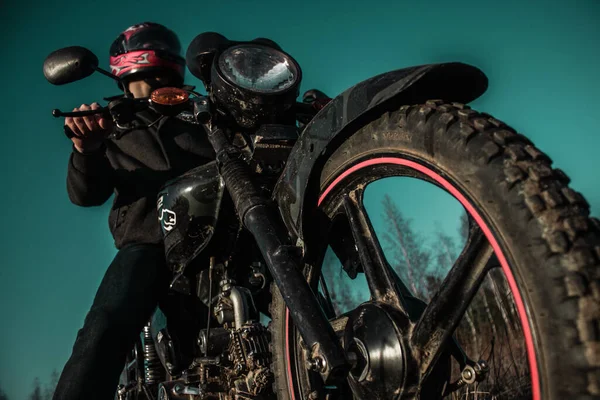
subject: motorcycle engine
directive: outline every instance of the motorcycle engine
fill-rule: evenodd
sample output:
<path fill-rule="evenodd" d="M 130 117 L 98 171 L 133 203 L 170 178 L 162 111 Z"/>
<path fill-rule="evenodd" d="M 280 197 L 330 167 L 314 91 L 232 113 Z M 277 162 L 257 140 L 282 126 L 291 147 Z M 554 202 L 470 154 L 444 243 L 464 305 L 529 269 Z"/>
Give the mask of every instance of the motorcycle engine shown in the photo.
<path fill-rule="evenodd" d="M 191 368 L 187 370 L 181 379 L 161 383 L 159 390 L 159 400 L 181 400 L 204 399 L 235 400 L 247 400 L 270 399 L 274 397 L 271 388 L 273 380 L 273 375 L 270 369 L 272 358 L 269 348 L 270 338 L 270 333 L 267 328 L 258 322 L 248 322 L 238 329 L 232 328 L 214 328 L 210 330 L 210 340 L 205 329 L 200 333 L 199 340 L 200 347 L 205 356 L 196 359 Z"/>
<path fill-rule="evenodd" d="M 232 382 L 237 396 L 233 399 L 254 399 L 260 394 L 265 392 L 270 386 L 273 378 L 270 369 L 272 358 L 269 350 L 270 336 L 269 330 L 259 323 L 250 323 L 237 330 L 231 334 L 231 341 L 229 347 L 229 357 L 233 365 L 233 369 L 226 372 L 231 383 Z"/>

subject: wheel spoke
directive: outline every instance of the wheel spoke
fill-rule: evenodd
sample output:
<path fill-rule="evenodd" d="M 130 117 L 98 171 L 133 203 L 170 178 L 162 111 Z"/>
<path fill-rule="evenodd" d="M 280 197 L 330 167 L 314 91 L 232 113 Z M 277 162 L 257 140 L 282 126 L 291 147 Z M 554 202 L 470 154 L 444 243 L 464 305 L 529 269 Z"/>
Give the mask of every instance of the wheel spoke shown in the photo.
<path fill-rule="evenodd" d="M 447 341 L 452 335 L 478 290 L 489 268 L 494 267 L 493 249 L 479 228 L 475 226 L 471 230 L 466 246 L 420 318 L 411 336 L 411 342 L 413 346 L 420 354 L 420 365 L 422 381 L 426 379 L 446 345 Z"/>
<path fill-rule="evenodd" d="M 405 286 L 398 283 L 391 268 L 387 262 L 369 218 L 363 204 L 363 189 L 357 189 L 344 196 L 343 206 L 346 214 L 358 253 L 367 281 L 371 294 L 373 300 L 389 304 L 399 309 L 403 312 L 406 312 L 406 306 L 401 293 L 403 290 L 407 290 Z"/>

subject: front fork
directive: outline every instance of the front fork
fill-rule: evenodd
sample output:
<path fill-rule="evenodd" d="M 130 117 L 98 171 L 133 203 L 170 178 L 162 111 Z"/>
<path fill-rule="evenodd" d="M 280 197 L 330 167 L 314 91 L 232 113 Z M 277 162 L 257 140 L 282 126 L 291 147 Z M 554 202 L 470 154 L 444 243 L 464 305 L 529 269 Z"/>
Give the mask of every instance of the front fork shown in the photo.
<path fill-rule="evenodd" d="M 237 212 L 246 229 L 253 235 L 287 307 L 294 323 L 310 352 L 311 358 L 326 384 L 334 384 L 341 378 L 345 378 L 350 368 L 341 345 L 333 329 L 302 272 L 302 250 L 292 243 L 282 219 L 274 205 L 260 190 L 255 183 L 249 166 L 242 158 L 239 150 L 231 144 L 225 133 L 220 129 L 206 126 L 208 137 L 215 151 L 220 172 L 233 201 Z"/>
<path fill-rule="evenodd" d="M 243 160 L 239 149 L 233 146 L 222 130 L 205 125 L 210 143 L 215 151 L 220 173 L 224 180 L 235 206 L 237 212 L 246 229 L 253 235 L 294 322 L 296 328 L 310 352 L 309 362 L 321 375 L 327 385 L 338 383 L 340 379 L 345 379 L 351 367 L 335 332 L 324 313 L 321 305 L 302 273 L 302 254 L 300 248 L 292 244 L 285 226 L 274 205 L 261 192 L 255 183 L 248 164 Z M 461 379 L 450 386 L 455 390 L 461 386 L 483 378 L 489 369 L 484 361 L 474 362 L 469 359 L 456 341 L 452 339 L 450 350 L 461 366 Z M 408 289 L 402 284 L 409 297 Z"/>

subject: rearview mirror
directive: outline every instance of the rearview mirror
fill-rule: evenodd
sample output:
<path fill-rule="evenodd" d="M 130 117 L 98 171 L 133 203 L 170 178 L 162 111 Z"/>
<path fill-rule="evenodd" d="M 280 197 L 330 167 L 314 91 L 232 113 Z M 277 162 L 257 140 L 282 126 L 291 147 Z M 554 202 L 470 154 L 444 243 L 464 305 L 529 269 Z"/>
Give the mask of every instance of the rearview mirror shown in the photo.
<path fill-rule="evenodd" d="M 78 46 L 72 46 L 60 49 L 53 52 L 45 59 L 43 69 L 45 78 L 53 85 L 61 85 L 74 82 L 90 76 L 94 72 L 98 66 L 98 59 L 96 55 L 86 48 Z"/>
<path fill-rule="evenodd" d="M 215 55 L 220 49 L 232 43 L 224 36 L 215 32 L 205 32 L 196 36 L 189 45 L 186 54 L 186 64 L 192 75 L 201 80 L 206 85 L 210 84 L 210 79 L 212 63 Z"/>

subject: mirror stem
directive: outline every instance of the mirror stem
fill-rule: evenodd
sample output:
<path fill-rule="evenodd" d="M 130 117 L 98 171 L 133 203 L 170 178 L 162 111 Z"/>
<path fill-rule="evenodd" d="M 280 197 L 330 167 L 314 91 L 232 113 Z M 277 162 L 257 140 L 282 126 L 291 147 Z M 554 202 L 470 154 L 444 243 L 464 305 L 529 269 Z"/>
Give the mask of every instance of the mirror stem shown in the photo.
<path fill-rule="evenodd" d="M 121 82 L 121 79 L 109 72 L 99 67 L 95 67 L 94 70 L 110 78 L 119 82 Z"/>
<path fill-rule="evenodd" d="M 133 98 L 133 96 L 131 92 L 130 92 L 128 88 L 121 79 L 109 72 L 99 67 L 95 67 L 94 70 L 120 83 L 124 91 L 125 95 L 125 97 L 128 97 Z"/>

